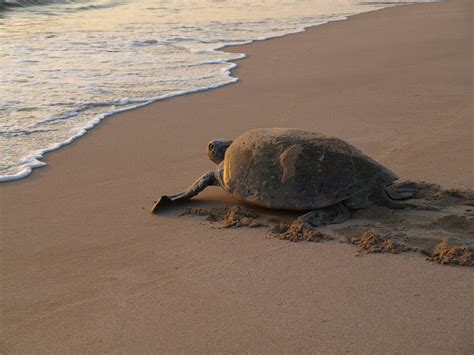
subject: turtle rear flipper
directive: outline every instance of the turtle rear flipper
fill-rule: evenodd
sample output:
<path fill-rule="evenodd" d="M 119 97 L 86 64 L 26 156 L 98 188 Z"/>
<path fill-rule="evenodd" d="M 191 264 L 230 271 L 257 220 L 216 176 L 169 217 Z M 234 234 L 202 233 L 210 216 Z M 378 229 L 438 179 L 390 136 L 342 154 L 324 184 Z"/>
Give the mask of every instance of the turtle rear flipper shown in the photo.
<path fill-rule="evenodd" d="M 389 193 L 387 192 L 385 187 L 379 187 L 374 189 L 371 194 L 369 198 L 371 202 L 379 206 L 383 206 L 392 209 L 404 209 L 409 208 L 416 209 L 419 207 L 413 204 L 393 199 Z"/>
<path fill-rule="evenodd" d="M 415 197 L 417 191 L 416 187 L 409 187 L 399 186 L 399 184 L 393 184 L 386 187 L 385 190 L 389 197 L 393 200 L 405 200 L 410 199 Z"/>

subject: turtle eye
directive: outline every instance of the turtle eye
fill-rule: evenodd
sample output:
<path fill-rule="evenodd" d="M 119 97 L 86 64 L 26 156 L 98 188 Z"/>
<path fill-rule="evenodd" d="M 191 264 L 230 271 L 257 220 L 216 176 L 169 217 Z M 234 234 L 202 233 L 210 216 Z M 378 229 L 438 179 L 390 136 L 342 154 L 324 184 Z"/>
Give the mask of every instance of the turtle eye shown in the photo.
<path fill-rule="evenodd" d="M 209 143 L 208 148 L 209 150 L 213 150 L 214 146 L 213 143 Z"/>

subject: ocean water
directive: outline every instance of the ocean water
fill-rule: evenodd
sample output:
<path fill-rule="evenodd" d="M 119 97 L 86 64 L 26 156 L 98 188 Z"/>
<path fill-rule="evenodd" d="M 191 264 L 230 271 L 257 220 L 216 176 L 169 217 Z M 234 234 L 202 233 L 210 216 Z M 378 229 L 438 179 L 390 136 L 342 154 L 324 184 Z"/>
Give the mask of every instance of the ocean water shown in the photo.
<path fill-rule="evenodd" d="M 225 46 L 246 43 L 301 31 L 307 27 L 345 19 L 350 15 L 379 9 L 409 1 L 310 0 L 39 0 L 0 0 L 0 182 L 28 176 L 32 168 L 45 165 L 41 160 L 44 152 L 56 149 L 82 135 L 106 116 L 171 96 L 218 87 L 239 80 L 230 75 L 230 70 L 236 65 L 231 61 L 245 56 L 243 54 L 231 54 L 218 50 Z"/>

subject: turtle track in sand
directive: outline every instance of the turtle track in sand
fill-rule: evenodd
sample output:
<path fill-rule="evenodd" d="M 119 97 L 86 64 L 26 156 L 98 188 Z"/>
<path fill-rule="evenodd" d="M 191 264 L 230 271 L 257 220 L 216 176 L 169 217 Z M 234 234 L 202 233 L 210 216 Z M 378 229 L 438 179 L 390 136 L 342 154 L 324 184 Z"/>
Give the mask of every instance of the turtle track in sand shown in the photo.
<path fill-rule="evenodd" d="M 443 190 L 437 185 L 427 183 L 407 181 L 392 185 L 391 190 L 394 195 L 409 192 L 412 197 L 408 202 L 420 208 L 393 210 L 375 205 L 365 209 L 352 211 L 350 219 L 342 223 L 318 227 L 306 222 L 302 222 L 293 216 L 273 213 L 273 211 L 236 205 L 230 207 L 186 208 L 181 216 L 197 216 L 206 217 L 206 221 L 220 228 L 258 227 L 267 228 L 268 234 L 276 238 L 296 242 L 304 241 L 309 242 L 336 241 L 351 244 L 358 248 L 358 253 L 391 253 L 416 252 L 425 256 L 428 261 L 449 265 L 474 266 L 474 191 L 453 189 Z"/>

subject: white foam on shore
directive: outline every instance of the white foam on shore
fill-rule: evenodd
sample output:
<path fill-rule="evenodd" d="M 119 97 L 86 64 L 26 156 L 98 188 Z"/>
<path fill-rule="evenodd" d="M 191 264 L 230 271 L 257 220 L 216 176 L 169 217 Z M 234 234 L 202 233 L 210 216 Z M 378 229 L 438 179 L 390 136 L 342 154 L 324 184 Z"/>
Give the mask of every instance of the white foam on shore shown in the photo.
<path fill-rule="evenodd" d="M 44 158 L 44 154 L 58 149 L 63 146 L 70 144 L 78 138 L 86 134 L 91 129 L 100 123 L 105 118 L 113 115 L 135 109 L 162 100 L 169 99 L 169 98 L 213 89 L 237 82 L 239 79 L 231 76 L 231 70 L 238 66 L 234 63 L 227 63 L 229 68 L 224 71 L 229 77 L 229 81 L 225 83 L 219 83 L 205 87 L 171 93 L 155 98 L 155 99 L 143 101 L 138 104 L 130 106 L 124 109 L 118 109 L 98 115 L 95 119 L 91 121 L 74 135 L 62 142 L 53 144 L 43 149 L 37 150 L 30 155 L 23 158 L 21 162 L 21 170 L 17 174 L 0 176 L 0 182 L 12 181 L 22 179 L 28 176 L 34 168 L 38 168 L 46 166 L 46 163 L 39 160 Z M 136 102 L 141 100 L 131 100 L 122 102 L 125 105 Z M 244 54 L 240 54 L 238 59 L 242 59 L 246 57 Z"/>

